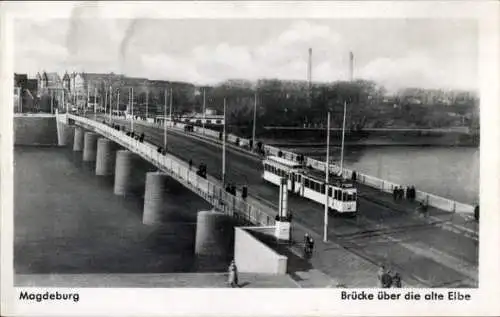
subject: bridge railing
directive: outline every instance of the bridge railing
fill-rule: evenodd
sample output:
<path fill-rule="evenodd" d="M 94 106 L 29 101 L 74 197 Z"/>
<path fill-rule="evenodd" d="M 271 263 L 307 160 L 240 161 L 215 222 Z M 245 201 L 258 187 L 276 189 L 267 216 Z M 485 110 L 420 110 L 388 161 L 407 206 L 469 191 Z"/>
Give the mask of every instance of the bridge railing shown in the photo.
<path fill-rule="evenodd" d="M 158 153 L 156 146 L 147 142 L 141 142 L 105 124 L 86 118 L 68 114 L 69 118 L 88 126 L 92 127 L 95 131 L 139 155 L 165 172 L 191 190 L 196 193 L 218 209 L 223 211 L 247 222 L 259 225 L 271 226 L 275 224 L 274 218 L 256 207 L 246 202 L 243 198 L 234 196 L 227 192 L 219 185 L 212 180 L 206 179 L 197 175 L 195 170 L 190 168 L 187 163 L 169 154 L 165 155 Z"/>

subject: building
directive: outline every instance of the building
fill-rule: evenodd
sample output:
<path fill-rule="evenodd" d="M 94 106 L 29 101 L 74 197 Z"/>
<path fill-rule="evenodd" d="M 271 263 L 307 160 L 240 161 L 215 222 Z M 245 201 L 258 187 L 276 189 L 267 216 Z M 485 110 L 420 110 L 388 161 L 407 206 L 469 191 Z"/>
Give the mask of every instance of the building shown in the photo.
<path fill-rule="evenodd" d="M 59 91 L 63 88 L 61 79 L 57 73 L 53 72 L 48 73 L 44 71 L 44 72 L 37 74 L 37 88 L 38 86 L 37 96 L 40 97 L 43 95 L 49 95 L 55 91 Z"/>

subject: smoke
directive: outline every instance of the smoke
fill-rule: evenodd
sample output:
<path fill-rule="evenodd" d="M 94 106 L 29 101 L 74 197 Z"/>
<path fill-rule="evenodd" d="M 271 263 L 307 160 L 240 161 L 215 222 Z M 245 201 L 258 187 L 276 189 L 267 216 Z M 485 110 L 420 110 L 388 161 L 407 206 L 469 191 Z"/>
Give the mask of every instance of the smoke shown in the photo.
<path fill-rule="evenodd" d="M 128 48 L 131 41 L 138 28 L 138 26 L 140 21 L 137 19 L 133 19 L 127 28 L 120 44 L 119 55 L 119 61 L 120 59 L 119 66 L 120 70 L 118 71 L 122 72 L 125 70 L 125 66 L 127 61 L 128 53 Z"/>

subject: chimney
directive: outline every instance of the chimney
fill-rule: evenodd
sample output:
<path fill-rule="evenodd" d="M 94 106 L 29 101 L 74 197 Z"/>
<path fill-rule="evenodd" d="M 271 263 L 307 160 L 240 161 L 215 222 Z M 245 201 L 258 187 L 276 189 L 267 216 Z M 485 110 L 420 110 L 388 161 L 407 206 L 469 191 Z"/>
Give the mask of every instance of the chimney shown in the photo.
<path fill-rule="evenodd" d="M 349 81 L 352 81 L 353 79 L 353 71 L 354 61 L 354 57 L 352 51 L 350 51 L 349 54 Z"/>
<path fill-rule="evenodd" d="M 311 89 L 312 73 L 312 48 L 309 48 L 308 53 L 308 75 L 307 73 L 308 79 L 308 84 L 309 90 Z"/>

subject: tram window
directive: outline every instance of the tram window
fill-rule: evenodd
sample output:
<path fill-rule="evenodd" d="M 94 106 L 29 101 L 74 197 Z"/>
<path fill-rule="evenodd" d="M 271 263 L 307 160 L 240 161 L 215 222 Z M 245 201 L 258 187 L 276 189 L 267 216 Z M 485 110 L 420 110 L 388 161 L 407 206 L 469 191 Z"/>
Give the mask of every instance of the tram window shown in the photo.
<path fill-rule="evenodd" d="M 309 186 L 309 179 L 305 178 L 304 181 L 304 186 L 307 188 L 309 188 L 310 184 Z"/>
<path fill-rule="evenodd" d="M 298 182 L 301 182 L 302 180 L 302 176 L 300 175 L 299 174 L 297 180 L 298 178 Z"/>
<path fill-rule="evenodd" d="M 347 198 L 347 194 L 348 193 L 344 192 L 342 194 L 342 201 L 347 201 L 348 199 Z"/>
<path fill-rule="evenodd" d="M 315 183 L 315 190 L 316 192 L 320 192 L 320 184 L 316 182 Z"/>
<path fill-rule="evenodd" d="M 332 197 L 332 189 L 330 186 L 328 189 L 328 196 L 331 197 Z"/>
<path fill-rule="evenodd" d="M 353 201 L 356 201 L 357 200 L 356 193 L 353 193 Z"/>
<path fill-rule="evenodd" d="M 336 189 L 335 192 L 335 199 L 340 200 L 341 199 L 340 195 L 341 197 L 340 192 L 340 190 Z"/>
<path fill-rule="evenodd" d="M 323 183 L 321 186 L 321 193 L 324 194 L 325 192 L 325 186 Z"/>

